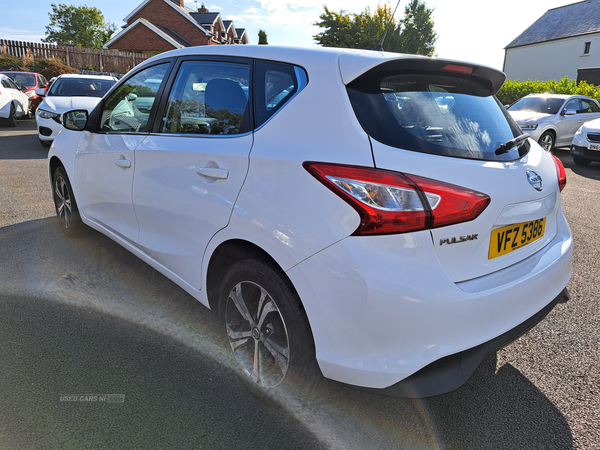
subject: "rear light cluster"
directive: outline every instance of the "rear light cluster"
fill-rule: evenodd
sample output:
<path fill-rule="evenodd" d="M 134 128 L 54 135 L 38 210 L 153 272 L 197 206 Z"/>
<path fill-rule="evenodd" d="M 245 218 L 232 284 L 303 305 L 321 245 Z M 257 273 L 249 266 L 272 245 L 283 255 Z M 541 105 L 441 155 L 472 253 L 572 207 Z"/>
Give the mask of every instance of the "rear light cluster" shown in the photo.
<path fill-rule="evenodd" d="M 563 192 L 562 191 L 566 185 L 566 172 L 563 164 L 555 155 L 551 154 L 553 158 L 557 172 L 558 182 L 560 191 Z"/>
<path fill-rule="evenodd" d="M 468 221 L 475 219 L 489 204 L 490 198 L 482 193 L 440 181 L 409 174 L 364 167 L 314 162 L 304 162 L 304 167 L 321 182 L 353 207 L 361 216 L 361 223 L 353 235 L 371 235 L 400 233 L 435 228 Z"/>

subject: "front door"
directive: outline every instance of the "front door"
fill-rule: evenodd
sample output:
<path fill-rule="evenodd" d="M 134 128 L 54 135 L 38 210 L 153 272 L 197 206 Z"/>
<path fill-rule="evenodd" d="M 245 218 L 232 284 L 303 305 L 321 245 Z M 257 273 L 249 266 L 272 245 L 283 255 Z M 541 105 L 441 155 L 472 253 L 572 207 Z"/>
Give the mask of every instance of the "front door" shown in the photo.
<path fill-rule="evenodd" d="M 82 214 L 89 219 L 131 242 L 137 242 L 139 230 L 132 200 L 132 186 L 135 167 L 135 150 L 146 137 L 148 133 L 148 121 L 159 86 L 170 64 L 164 63 L 146 69 L 135 75 L 117 89 L 103 102 L 99 128 L 97 132 L 83 134 L 76 153 L 75 166 L 76 181 L 78 189 L 78 205 Z"/>

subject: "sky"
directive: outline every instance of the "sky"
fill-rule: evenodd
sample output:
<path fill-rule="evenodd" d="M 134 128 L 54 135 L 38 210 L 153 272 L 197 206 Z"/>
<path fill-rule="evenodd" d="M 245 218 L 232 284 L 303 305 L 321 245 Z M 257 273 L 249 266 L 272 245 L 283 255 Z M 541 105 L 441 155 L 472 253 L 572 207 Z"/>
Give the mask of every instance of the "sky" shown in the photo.
<path fill-rule="evenodd" d="M 504 48 L 549 9 L 574 3 L 578 0 L 425 0 L 426 7 L 434 9 L 433 18 L 437 34 L 436 53 L 437 57 L 461 60 L 490 66 L 502 70 L 504 58 Z M 336 12 L 343 10 L 352 13 L 362 13 L 368 6 L 373 12 L 378 4 L 385 4 L 383 0 L 207 0 L 203 4 L 212 12 L 220 12 L 223 19 L 233 21 L 236 28 L 245 28 L 251 44 L 257 44 L 259 28 L 266 31 L 270 45 L 316 46 L 313 36 L 323 30 L 313 25 L 324 11 L 323 5 Z M 85 2 L 66 0 L 30 0 L 25 10 L 19 1 L 0 0 L 0 39 L 34 42 L 40 42 L 45 35 L 45 28 L 49 23 L 48 15 L 52 3 L 84 6 Z M 124 23 L 123 19 L 140 4 L 143 0 L 96 0 L 86 5 L 98 7 L 103 13 L 106 21 L 116 24 L 119 32 Z M 401 0 L 395 19 L 401 19 L 408 0 Z M 186 1 L 185 5 L 193 8 L 199 8 L 203 2 Z M 397 0 L 390 0 L 390 7 L 395 8 Z"/>

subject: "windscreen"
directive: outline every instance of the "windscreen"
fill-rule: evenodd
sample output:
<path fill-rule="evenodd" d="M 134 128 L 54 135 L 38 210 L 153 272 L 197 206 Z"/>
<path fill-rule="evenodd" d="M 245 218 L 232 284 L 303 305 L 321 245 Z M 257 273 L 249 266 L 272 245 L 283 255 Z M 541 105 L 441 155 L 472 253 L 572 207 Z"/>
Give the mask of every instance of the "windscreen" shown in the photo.
<path fill-rule="evenodd" d="M 29 74 L 7 73 L 5 74 L 12 79 L 16 84 L 22 88 L 30 88 L 36 86 L 36 80 L 34 75 Z"/>
<path fill-rule="evenodd" d="M 105 79 L 99 79 L 83 77 L 79 78 L 74 77 L 72 78 L 59 78 L 53 83 L 47 95 L 50 96 L 79 96 L 102 97 L 116 82 L 115 80 Z"/>
<path fill-rule="evenodd" d="M 565 99 L 544 97 L 524 97 L 508 108 L 509 110 L 514 112 L 519 111 L 524 111 L 537 113 L 550 114 L 554 115 L 558 113 L 560 108 L 564 102 Z"/>
<path fill-rule="evenodd" d="M 529 144 L 525 141 L 506 153 L 496 154 L 496 150 L 502 145 L 523 133 L 486 85 L 475 77 L 442 73 L 396 72 L 369 73 L 348 85 L 348 93 L 358 119 L 367 133 L 375 139 L 385 144 L 402 149 L 447 156 L 494 161 L 518 159 L 528 152 Z"/>

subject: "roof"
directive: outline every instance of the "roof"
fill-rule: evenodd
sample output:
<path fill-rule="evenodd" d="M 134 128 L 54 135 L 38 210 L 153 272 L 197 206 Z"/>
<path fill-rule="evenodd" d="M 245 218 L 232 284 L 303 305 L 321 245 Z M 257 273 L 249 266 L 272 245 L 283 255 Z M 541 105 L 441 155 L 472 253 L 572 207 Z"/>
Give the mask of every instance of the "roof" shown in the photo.
<path fill-rule="evenodd" d="M 220 16 L 220 13 L 211 13 L 189 12 L 189 14 L 198 24 L 210 26 L 214 24 Z"/>
<path fill-rule="evenodd" d="M 594 33 L 600 33 L 600 0 L 587 0 L 576 3 L 555 8 L 549 10 L 508 45 L 506 49 L 562 39 L 574 37 Z"/>
<path fill-rule="evenodd" d="M 462 63 L 467 65 L 473 69 L 473 73 L 492 82 L 494 92 L 498 90 L 506 78 L 503 72 L 496 69 L 480 65 L 439 58 L 430 58 L 422 56 L 368 50 L 341 48 L 315 47 L 299 47 L 268 45 L 209 45 L 169 51 L 155 56 L 141 63 L 138 67 L 143 67 L 164 58 L 182 56 L 205 55 L 256 58 L 290 63 L 311 70 L 323 70 L 323 66 L 342 74 L 343 83 L 347 84 L 377 65 L 394 60 L 410 60 L 423 66 L 429 64 L 433 65 Z"/>
<path fill-rule="evenodd" d="M 126 28 L 112 37 L 103 47 L 106 49 L 123 36 L 131 31 L 139 25 L 145 26 L 149 29 L 168 42 L 176 48 L 181 48 L 190 47 L 194 44 L 192 44 L 184 38 L 170 29 L 153 23 L 143 18 L 140 18 Z"/>

